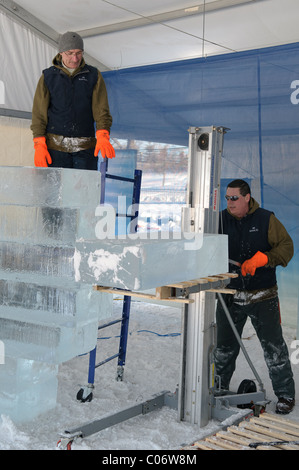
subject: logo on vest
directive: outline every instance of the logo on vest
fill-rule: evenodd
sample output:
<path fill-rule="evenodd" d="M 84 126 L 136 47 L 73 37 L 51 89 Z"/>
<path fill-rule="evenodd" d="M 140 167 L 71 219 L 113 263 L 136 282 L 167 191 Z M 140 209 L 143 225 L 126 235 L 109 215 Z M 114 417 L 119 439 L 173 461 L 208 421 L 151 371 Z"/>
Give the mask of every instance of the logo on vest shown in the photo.
<path fill-rule="evenodd" d="M 259 232 L 259 231 L 258 227 L 253 226 L 253 228 L 252 226 L 249 230 L 249 233 L 258 232 Z"/>
<path fill-rule="evenodd" d="M 81 77 L 83 76 L 79 77 L 79 81 L 86 81 L 87 82 L 88 81 L 86 77 L 85 76 Z"/>

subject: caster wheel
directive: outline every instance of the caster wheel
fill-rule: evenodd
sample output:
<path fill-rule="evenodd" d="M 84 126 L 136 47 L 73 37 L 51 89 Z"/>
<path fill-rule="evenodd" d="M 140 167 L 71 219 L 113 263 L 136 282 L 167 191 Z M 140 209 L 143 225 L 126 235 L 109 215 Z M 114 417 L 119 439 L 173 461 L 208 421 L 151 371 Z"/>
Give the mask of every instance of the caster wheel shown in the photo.
<path fill-rule="evenodd" d="M 86 387 L 87 388 L 81 388 L 78 392 L 76 397 L 78 401 L 80 401 L 83 403 L 87 402 L 91 402 L 93 398 L 93 394 L 94 393 L 90 392 L 90 388 Z"/>
<path fill-rule="evenodd" d="M 257 391 L 256 385 L 255 382 L 249 379 L 244 379 L 240 384 L 237 393 L 238 394 L 253 393 Z M 253 407 L 253 403 L 249 403 L 245 404 L 241 404 L 237 406 L 237 407 L 241 409 L 245 409 L 247 408 L 252 409 Z"/>

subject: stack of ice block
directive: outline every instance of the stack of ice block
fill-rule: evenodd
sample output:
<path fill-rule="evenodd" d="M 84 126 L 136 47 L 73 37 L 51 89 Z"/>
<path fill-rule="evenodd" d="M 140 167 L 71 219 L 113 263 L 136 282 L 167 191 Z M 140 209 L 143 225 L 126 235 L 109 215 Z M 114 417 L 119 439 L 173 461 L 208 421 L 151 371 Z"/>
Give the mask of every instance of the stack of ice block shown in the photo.
<path fill-rule="evenodd" d="M 75 280 L 74 256 L 78 240 L 95 240 L 95 208 L 99 205 L 101 180 L 99 172 L 54 168 L 0 167 L 0 337 L 5 351 L 4 364 L 0 364 L 0 414 L 7 414 L 17 422 L 22 422 L 50 409 L 56 404 L 58 364 L 91 350 L 96 344 L 98 321 L 112 314 L 112 297 L 105 295 L 100 295 L 92 289 L 92 282 L 83 284 Z"/>
<path fill-rule="evenodd" d="M 228 268 L 227 237 L 223 235 L 198 235 L 190 238 L 190 234 L 175 234 L 173 239 L 168 232 L 153 236 L 149 233 L 98 239 L 95 229 L 99 219 L 97 209 L 100 201 L 101 177 L 100 172 L 65 169 L 46 168 L 0 167 L 0 340 L 5 347 L 5 360 L 0 366 L 0 414 L 7 414 L 17 422 L 28 420 L 54 407 L 56 403 L 58 364 L 93 349 L 96 343 L 98 321 L 112 315 L 112 296 L 92 290 L 92 284 L 136 290 L 145 290 L 173 283 L 226 272 Z M 112 189 L 112 196 L 118 193 Z"/>

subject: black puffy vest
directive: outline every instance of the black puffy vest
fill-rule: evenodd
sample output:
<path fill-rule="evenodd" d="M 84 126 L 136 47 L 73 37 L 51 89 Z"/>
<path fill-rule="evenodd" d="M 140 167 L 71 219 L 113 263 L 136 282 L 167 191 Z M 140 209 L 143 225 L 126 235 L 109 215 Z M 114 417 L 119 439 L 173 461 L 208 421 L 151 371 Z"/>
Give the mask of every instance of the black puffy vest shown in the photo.
<path fill-rule="evenodd" d="M 220 217 L 219 232 L 229 235 L 228 239 L 229 251 L 229 259 L 242 263 L 246 260 L 251 258 L 257 251 L 265 252 L 270 251 L 271 247 L 268 242 L 268 231 L 271 212 L 262 208 L 258 208 L 255 212 L 246 216 L 239 220 L 234 217 L 226 210 L 221 212 Z M 276 283 L 276 272 L 275 268 L 265 267 L 257 268 L 254 276 L 241 277 L 240 268 L 229 264 L 230 272 L 237 272 L 240 276 L 230 282 L 229 287 L 239 290 L 258 290 L 273 287 Z"/>
<path fill-rule="evenodd" d="M 95 133 L 94 122 L 92 111 L 92 96 L 94 87 L 97 81 L 98 75 L 97 69 L 86 64 L 83 69 L 74 76 L 69 76 L 60 69 L 54 66 L 43 71 L 44 75 L 45 83 L 49 90 L 50 94 L 50 104 L 48 110 L 48 116 L 47 133 L 51 133 L 68 137 L 94 137 Z"/>

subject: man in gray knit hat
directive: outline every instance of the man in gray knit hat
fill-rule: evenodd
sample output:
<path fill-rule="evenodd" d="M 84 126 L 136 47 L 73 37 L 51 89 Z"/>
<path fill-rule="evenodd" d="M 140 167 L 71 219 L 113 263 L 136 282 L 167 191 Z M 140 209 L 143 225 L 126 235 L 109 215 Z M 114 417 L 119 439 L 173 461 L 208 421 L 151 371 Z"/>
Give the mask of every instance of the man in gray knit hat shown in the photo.
<path fill-rule="evenodd" d="M 32 111 L 32 128 L 35 152 L 34 161 L 36 167 L 53 167 L 72 168 L 96 170 L 99 151 L 103 157 L 114 158 L 115 152 L 110 142 L 110 128 L 112 124 L 112 118 L 110 113 L 106 88 L 102 75 L 96 68 L 86 64 L 83 57 L 84 49 L 84 43 L 80 35 L 74 32 L 67 32 L 60 37 L 59 44 L 59 52 L 53 60 L 53 65 L 43 71 L 36 89 Z"/>

